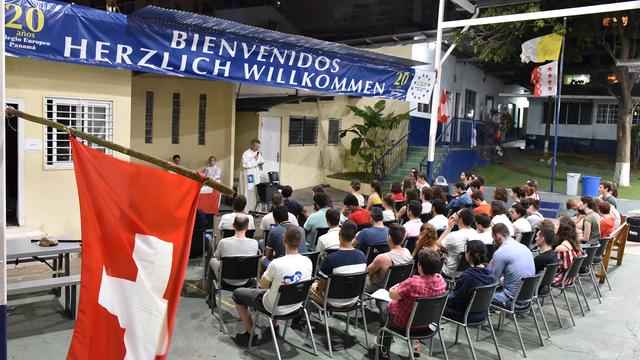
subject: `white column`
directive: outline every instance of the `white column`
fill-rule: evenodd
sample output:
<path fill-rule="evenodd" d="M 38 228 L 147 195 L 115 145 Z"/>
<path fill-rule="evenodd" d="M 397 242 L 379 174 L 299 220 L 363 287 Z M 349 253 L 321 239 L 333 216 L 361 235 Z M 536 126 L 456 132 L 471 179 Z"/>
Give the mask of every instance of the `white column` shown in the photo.
<path fill-rule="evenodd" d="M 5 120 L 0 121 L 0 316 L 6 317 L 6 306 L 7 301 L 6 290 L 6 240 L 5 236 L 6 228 L 6 183 L 5 134 Z M 6 103 L 5 84 L 5 28 L 3 25 L 0 29 L 0 99 L 3 111 Z M 6 351 L 7 347 L 6 340 L 6 326 L 0 330 L 2 344 L 0 344 L 0 349 Z M 0 18 L 5 19 L 5 8 L 4 5 L 0 7 Z M 0 355 L 0 357 L 6 358 L 6 352 Z M 6 318 L 0 323 L 6 324 Z"/>
<path fill-rule="evenodd" d="M 429 162 L 433 162 L 435 157 L 435 144 L 437 129 L 437 123 L 438 106 L 440 102 L 441 88 L 441 71 L 442 67 L 441 63 L 442 47 L 442 23 L 444 19 L 445 0 L 439 0 L 438 19 L 437 33 L 436 37 L 435 48 L 434 69 L 436 73 L 436 77 L 433 92 L 433 97 L 431 105 L 431 115 L 429 131 L 429 137 L 428 160 Z"/>

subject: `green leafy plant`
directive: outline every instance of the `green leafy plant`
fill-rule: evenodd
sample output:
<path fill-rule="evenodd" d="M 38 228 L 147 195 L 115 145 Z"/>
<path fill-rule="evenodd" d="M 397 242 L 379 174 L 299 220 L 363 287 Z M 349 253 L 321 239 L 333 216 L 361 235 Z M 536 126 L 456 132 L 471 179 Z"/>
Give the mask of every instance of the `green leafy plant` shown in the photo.
<path fill-rule="evenodd" d="M 386 101 L 380 100 L 372 106 L 366 106 L 363 108 L 351 105 L 346 105 L 354 115 L 365 121 L 361 124 L 356 124 L 340 132 L 341 139 L 350 133 L 356 136 L 351 140 L 350 149 L 351 156 L 357 156 L 362 160 L 361 164 L 365 173 L 375 175 L 379 161 L 386 151 L 393 145 L 393 141 L 390 136 L 392 131 L 398 128 L 401 122 L 410 118 L 409 112 L 398 114 L 393 113 L 383 114 L 386 106 Z"/>

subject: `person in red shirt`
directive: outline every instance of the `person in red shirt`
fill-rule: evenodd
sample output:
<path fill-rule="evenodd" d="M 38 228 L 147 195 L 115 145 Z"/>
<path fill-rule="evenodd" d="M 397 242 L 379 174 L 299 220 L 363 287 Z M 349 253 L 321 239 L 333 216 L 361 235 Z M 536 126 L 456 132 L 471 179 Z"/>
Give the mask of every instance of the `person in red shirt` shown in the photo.
<path fill-rule="evenodd" d="M 405 198 L 404 197 L 402 189 L 402 185 L 399 181 L 395 181 L 391 183 L 390 187 L 390 191 L 395 201 L 404 203 Z"/>
<path fill-rule="evenodd" d="M 445 291 L 446 287 L 445 281 L 438 271 L 441 266 L 440 254 L 434 251 L 422 250 L 418 255 L 418 269 L 419 275 L 415 275 L 408 279 L 394 286 L 389 289 L 389 295 L 392 300 L 390 304 L 383 301 L 378 301 L 378 306 L 384 323 L 388 326 L 404 329 L 407 325 L 416 299 L 442 295 Z M 378 339 L 378 344 L 381 344 L 379 351 L 382 359 L 388 359 L 391 340 L 390 335 L 383 335 L 382 339 Z"/>
<path fill-rule="evenodd" d="M 615 224 L 616 220 L 614 215 L 610 212 L 611 210 L 611 205 L 606 201 L 598 199 L 596 201 L 596 207 L 601 218 L 600 223 L 600 234 L 602 238 L 610 236 L 615 228 Z"/>
<path fill-rule="evenodd" d="M 367 210 L 360 207 L 357 199 L 353 194 L 348 194 L 344 199 L 343 203 L 346 208 L 350 210 L 350 214 L 348 220 L 352 221 L 356 223 L 356 225 L 367 225 L 371 223 L 370 215 L 370 211 Z"/>
<path fill-rule="evenodd" d="M 486 202 L 484 198 L 484 194 L 481 191 L 477 190 L 472 193 L 471 198 L 474 205 L 475 206 L 473 210 L 474 211 L 474 215 L 476 215 L 480 213 L 484 213 L 490 216 L 491 216 L 491 205 Z"/>

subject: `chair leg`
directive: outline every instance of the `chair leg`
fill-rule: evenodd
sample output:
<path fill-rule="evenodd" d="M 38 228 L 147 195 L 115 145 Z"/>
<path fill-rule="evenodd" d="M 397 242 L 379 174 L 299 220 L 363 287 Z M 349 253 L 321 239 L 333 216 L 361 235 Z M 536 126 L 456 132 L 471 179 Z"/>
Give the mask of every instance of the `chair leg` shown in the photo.
<path fill-rule="evenodd" d="M 480 341 L 480 334 L 482 325 L 480 325 L 477 327 L 476 340 L 476 341 Z"/>
<path fill-rule="evenodd" d="M 545 329 L 549 338 L 551 337 L 547 321 L 543 310 L 541 306 L 539 298 L 536 297 L 536 302 L 538 309 L 540 312 Z"/>
<path fill-rule="evenodd" d="M 276 351 L 276 352 L 278 359 L 279 360 L 281 360 L 281 357 L 278 344 L 277 342 L 277 338 L 275 329 L 273 325 L 273 323 L 270 318 L 269 324 L 271 333 Z"/>
<path fill-rule="evenodd" d="M 605 280 L 607 284 L 610 291 L 612 291 L 612 290 L 608 277 L 606 268 L 604 267 L 604 263 L 600 263 L 601 269 L 602 267 L 602 271 L 604 274 Z"/>
<path fill-rule="evenodd" d="M 432 357 L 433 355 L 433 337 L 430 338 L 429 351 L 429 356 Z"/>
<path fill-rule="evenodd" d="M 284 328 L 282 334 L 282 338 L 285 338 L 288 328 L 292 325 L 292 320 L 286 320 L 285 323 Z"/>
<path fill-rule="evenodd" d="M 585 315 L 586 317 L 584 309 L 581 303 L 579 293 L 579 289 L 578 284 L 580 283 L 576 284 L 574 282 L 574 286 L 573 289 L 575 293 L 583 318 Z M 578 281 L 578 278 L 576 278 L 576 281 Z"/>
<path fill-rule="evenodd" d="M 501 360 L 501 356 L 497 339 L 493 326 L 491 320 L 490 316 L 489 315 L 488 320 L 489 326 L 492 336 L 496 350 L 498 357 L 499 360 Z"/>
<path fill-rule="evenodd" d="M 406 341 L 408 347 L 410 358 L 411 360 L 415 360 L 415 359 L 412 346 L 411 340 L 409 337 Z"/>
<path fill-rule="evenodd" d="M 220 330 L 222 333 L 223 329 L 223 325 L 222 308 L 222 303 L 221 299 L 222 293 L 222 289 L 218 290 L 218 304 L 217 302 L 218 308 L 218 313 L 220 326 Z"/>
<path fill-rule="evenodd" d="M 347 312 L 346 325 L 346 330 L 345 330 L 348 335 L 350 335 L 349 332 L 350 315 L 350 312 Z"/>
<path fill-rule="evenodd" d="M 520 343 L 522 348 L 523 354 L 525 358 L 527 357 L 526 352 L 525 346 L 521 334 L 518 322 L 517 321 L 517 317 L 515 313 L 513 314 L 512 314 L 517 334 L 519 338 Z"/>
<path fill-rule="evenodd" d="M 534 323 L 537 331 L 541 346 L 544 346 L 544 344 L 541 332 L 537 318 L 535 313 L 534 304 L 531 304 L 530 311 L 534 320 Z"/>
<path fill-rule="evenodd" d="M 597 298 L 600 304 L 602 304 L 601 294 L 600 290 L 595 274 L 591 268 L 590 271 L 590 276 L 594 289 L 596 293 Z"/>
<path fill-rule="evenodd" d="M 257 321 L 258 319 L 259 314 L 256 310 L 254 317 L 253 318 L 253 323 L 248 346 L 250 350 L 251 349 L 253 342 L 253 338 L 255 333 Z M 274 336 L 274 340 L 275 342 L 275 338 Z"/>
<path fill-rule="evenodd" d="M 331 342 L 330 331 L 328 321 L 328 315 L 327 313 L 323 311 L 322 313 L 323 313 L 324 320 L 326 333 L 327 337 L 327 341 L 329 354 L 330 357 L 333 357 L 332 352 L 332 347 Z"/>
<path fill-rule="evenodd" d="M 445 360 L 448 360 L 448 356 L 446 347 L 442 334 L 442 332 L 439 328 L 438 330 L 438 334 L 443 352 Z"/>
<path fill-rule="evenodd" d="M 313 350 L 315 355 L 317 356 L 318 354 L 316 346 L 315 339 L 313 333 L 313 329 L 312 329 L 308 313 L 305 308 L 303 310 L 305 317 L 309 336 L 310 336 L 311 341 Z M 284 339 L 284 334 L 283 337 Z"/>
<path fill-rule="evenodd" d="M 366 317 L 365 313 L 364 302 L 361 306 L 362 315 L 363 325 L 365 337 L 365 341 L 367 350 L 369 349 L 368 335 L 368 331 Z M 357 309 L 356 311 L 356 317 L 357 315 Z"/>
<path fill-rule="evenodd" d="M 474 360 L 477 360 L 476 354 L 474 348 L 469 331 L 467 326 L 464 326 L 464 328 L 467 338 L 470 349 Z"/>
<path fill-rule="evenodd" d="M 561 319 L 559 315 L 558 309 L 555 302 L 554 298 L 552 294 L 549 295 L 549 296 L 551 299 L 552 304 L 554 309 L 554 311 L 558 320 L 560 327 L 563 328 L 563 324 Z"/>
<path fill-rule="evenodd" d="M 590 306 L 588 302 L 584 288 L 581 280 L 580 277 L 577 277 L 578 282 L 578 286 L 579 286 L 582 293 L 582 295 L 586 305 L 587 311 L 590 311 Z"/>
<path fill-rule="evenodd" d="M 568 309 L 573 326 L 576 326 L 575 320 L 573 314 L 568 298 L 566 294 L 566 290 L 564 289 L 563 288 L 562 293 L 563 295 L 568 308 Z"/>
<path fill-rule="evenodd" d="M 455 338 L 454 345 L 458 344 L 459 334 L 459 327 L 460 327 L 457 323 L 456 326 L 456 334 Z"/>

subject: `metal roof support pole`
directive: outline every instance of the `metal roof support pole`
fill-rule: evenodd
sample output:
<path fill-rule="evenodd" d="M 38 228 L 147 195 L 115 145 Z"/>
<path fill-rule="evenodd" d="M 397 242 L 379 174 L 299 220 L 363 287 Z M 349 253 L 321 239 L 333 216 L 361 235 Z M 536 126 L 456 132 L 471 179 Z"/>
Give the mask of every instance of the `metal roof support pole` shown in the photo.
<path fill-rule="evenodd" d="M 428 168 L 429 174 L 428 173 L 429 179 L 433 179 L 433 163 L 435 156 L 437 126 L 438 106 L 440 102 L 441 84 L 441 72 L 442 66 L 441 62 L 442 48 L 442 35 L 443 29 L 442 25 L 444 18 L 445 0 L 439 0 L 438 18 L 435 49 L 434 68 L 436 77 L 434 86 L 429 129 L 428 154 L 428 160 L 429 164 Z"/>
<path fill-rule="evenodd" d="M 6 165 L 5 156 L 5 119 L 0 122 L 0 359 L 7 359 L 7 330 L 6 323 L 7 315 L 6 306 L 7 302 L 6 289 L 6 193 L 6 186 L 5 169 Z M 3 39 L 0 44 L 0 102 L 4 108 L 6 102 L 5 85 L 6 74 L 5 71 L 5 28 L 3 25 L 0 30 L 0 39 Z M 5 6 L 0 6 L 0 18 L 5 18 Z"/>
<path fill-rule="evenodd" d="M 448 57 L 456 47 L 456 43 L 453 43 L 442 57 L 441 61 L 440 66 L 442 66 Z M 479 16 L 480 10 L 481 9 L 477 8 L 476 9 L 471 19 L 475 19 Z M 467 31 L 470 27 L 470 25 L 466 25 L 461 31 L 461 33 L 463 33 Z"/>

